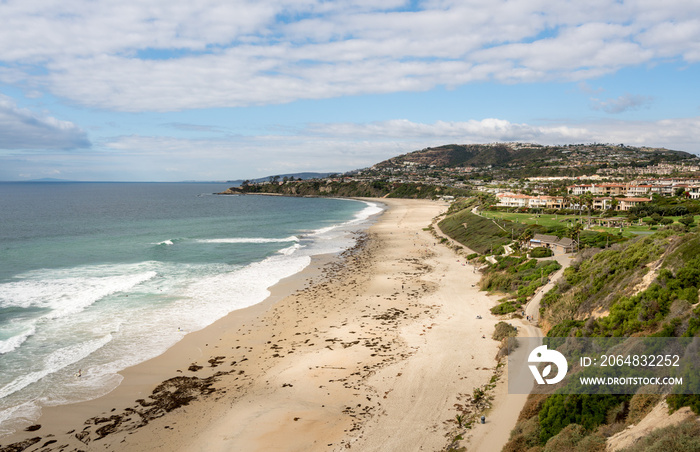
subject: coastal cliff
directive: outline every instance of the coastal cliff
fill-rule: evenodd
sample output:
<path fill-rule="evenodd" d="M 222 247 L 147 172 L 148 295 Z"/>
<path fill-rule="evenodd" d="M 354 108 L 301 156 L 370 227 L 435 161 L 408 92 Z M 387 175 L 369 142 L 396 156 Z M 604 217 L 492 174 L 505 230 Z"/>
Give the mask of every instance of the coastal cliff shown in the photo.
<path fill-rule="evenodd" d="M 245 184 L 238 187 L 232 187 L 218 194 L 226 195 L 239 194 L 272 194 L 290 196 L 317 196 L 340 197 L 378 197 L 424 199 L 432 199 L 444 196 L 466 195 L 468 191 L 464 189 L 449 187 L 444 187 L 419 183 L 397 183 L 381 181 L 367 182 L 350 181 L 310 180 L 308 181 L 291 181 L 267 183 Z"/>

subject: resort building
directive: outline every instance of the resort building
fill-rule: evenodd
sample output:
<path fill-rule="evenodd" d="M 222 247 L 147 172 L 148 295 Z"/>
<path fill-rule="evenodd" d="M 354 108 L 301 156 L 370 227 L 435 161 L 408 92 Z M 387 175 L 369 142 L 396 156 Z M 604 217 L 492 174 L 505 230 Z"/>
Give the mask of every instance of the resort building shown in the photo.
<path fill-rule="evenodd" d="M 563 196 L 534 196 L 512 193 L 497 193 L 497 197 L 499 201 L 496 205 L 500 207 L 517 208 L 537 208 L 560 209 L 566 208 L 577 209 L 586 209 L 587 206 L 576 201 L 571 202 L 567 202 Z M 644 203 L 651 202 L 652 198 L 638 197 L 616 197 L 613 203 L 613 196 L 593 198 L 591 207 L 595 210 L 609 210 L 614 208 L 614 210 L 626 211 L 634 207 Z M 700 186 L 692 188 L 694 191 L 688 193 L 695 199 L 700 199 Z"/>
<path fill-rule="evenodd" d="M 606 198 L 594 198 L 592 207 L 596 210 L 607 210 L 611 208 L 612 206 L 612 198 L 608 197 L 604 197 Z"/>
<path fill-rule="evenodd" d="M 556 253 L 569 253 L 574 251 L 575 247 L 575 242 L 570 238 L 562 237 L 564 238 L 558 238 L 557 236 L 541 234 L 535 234 L 529 242 L 529 248 L 541 247 L 550 248 Z"/>
<path fill-rule="evenodd" d="M 522 208 L 520 207 L 529 208 L 530 206 L 530 200 L 532 197 L 527 195 L 511 193 L 499 193 L 496 195 L 499 200 L 497 206 Z"/>
<path fill-rule="evenodd" d="M 644 184 L 646 185 L 631 185 L 627 186 L 626 196 L 632 197 L 636 197 L 646 195 L 650 193 L 653 186 Z"/>
<path fill-rule="evenodd" d="M 641 205 L 645 203 L 651 202 L 653 200 L 650 198 L 637 198 L 627 197 L 625 198 L 618 198 L 617 200 L 619 203 L 616 210 L 627 211 L 636 206 Z"/>
<path fill-rule="evenodd" d="M 545 200 L 546 208 L 560 209 L 568 207 L 567 203 L 565 201 L 564 197 L 560 196 L 540 196 L 539 198 Z"/>
<path fill-rule="evenodd" d="M 653 187 L 652 185 L 648 184 L 641 185 L 637 184 L 616 184 L 609 183 L 605 184 L 584 184 L 568 186 L 567 188 L 569 193 L 575 196 L 579 196 L 586 193 L 590 193 L 599 196 L 641 196 L 649 193 Z"/>
<path fill-rule="evenodd" d="M 624 197 L 615 198 L 615 204 L 612 197 L 600 197 L 598 198 L 593 198 L 592 208 L 595 210 L 608 210 L 613 209 L 617 211 L 627 211 L 636 206 L 652 201 L 652 198 Z"/>
<path fill-rule="evenodd" d="M 700 199 L 700 186 L 696 185 L 695 186 L 691 186 L 686 189 L 686 191 L 691 199 Z"/>

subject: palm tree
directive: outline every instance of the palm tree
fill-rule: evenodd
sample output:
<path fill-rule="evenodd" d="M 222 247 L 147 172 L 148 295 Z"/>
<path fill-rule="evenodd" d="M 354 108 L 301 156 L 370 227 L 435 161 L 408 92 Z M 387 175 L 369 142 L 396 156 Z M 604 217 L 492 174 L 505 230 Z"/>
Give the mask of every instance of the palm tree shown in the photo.
<path fill-rule="evenodd" d="M 577 249 L 578 250 L 580 238 L 580 233 L 582 229 L 582 224 L 578 223 L 573 223 L 567 230 L 567 237 L 570 237 L 575 242 Z"/>
<path fill-rule="evenodd" d="M 567 228 L 566 236 L 575 239 L 580 232 L 583 226 L 579 223 L 573 223 L 572 225 Z"/>
<path fill-rule="evenodd" d="M 527 247 L 527 244 L 534 235 L 532 229 L 528 228 L 519 236 L 518 240 L 523 243 L 523 247 Z"/>
<path fill-rule="evenodd" d="M 562 197 L 563 203 L 562 208 L 565 209 L 569 206 L 571 199 L 571 198 L 568 193 L 569 192 L 567 192 L 562 195 Z"/>
<path fill-rule="evenodd" d="M 619 205 L 619 201 L 617 200 L 615 196 L 613 196 L 611 200 L 610 207 L 611 205 L 611 210 L 614 211 L 616 210 L 618 205 Z"/>
<path fill-rule="evenodd" d="M 589 192 L 587 192 L 580 196 L 580 199 L 582 203 L 586 205 L 588 213 L 588 223 L 590 226 L 590 220 L 591 212 L 593 204 L 593 195 Z"/>

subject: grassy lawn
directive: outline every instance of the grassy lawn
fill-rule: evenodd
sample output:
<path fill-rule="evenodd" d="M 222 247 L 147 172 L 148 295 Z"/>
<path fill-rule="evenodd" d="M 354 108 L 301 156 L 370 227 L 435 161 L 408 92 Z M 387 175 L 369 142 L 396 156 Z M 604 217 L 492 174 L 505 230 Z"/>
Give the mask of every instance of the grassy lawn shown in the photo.
<path fill-rule="evenodd" d="M 447 217 L 437 224 L 443 232 L 457 241 L 474 251 L 482 254 L 496 250 L 500 247 L 511 242 L 511 237 L 520 235 L 525 228 L 525 226 L 518 224 L 509 224 L 504 228 L 500 227 L 490 220 L 473 214 L 467 210 L 463 210 Z"/>
<path fill-rule="evenodd" d="M 517 213 L 490 211 L 481 211 L 480 213 L 488 218 L 508 220 L 518 223 L 525 224 L 538 224 L 547 227 L 568 227 L 571 223 L 580 221 L 587 222 L 589 216 L 585 212 L 581 215 L 561 215 L 547 214 Z M 622 232 L 624 237 L 631 237 L 637 235 L 644 235 L 656 232 L 648 225 L 644 222 L 643 224 L 624 227 Z M 590 230 L 615 234 L 619 232 L 621 228 L 612 228 L 593 225 Z M 681 217 L 666 217 L 673 219 L 676 225 Z M 592 213 L 591 219 L 592 223 L 598 216 Z M 695 216 L 695 221 L 697 225 L 700 221 L 700 216 Z M 655 228 L 659 229 L 663 225 L 656 225 Z"/>
<path fill-rule="evenodd" d="M 568 225 L 568 221 L 580 221 L 582 218 L 585 222 L 586 216 L 570 215 L 557 215 L 545 214 L 519 213 L 499 212 L 491 211 L 480 211 L 481 214 L 489 218 L 510 220 L 517 223 L 530 224 L 538 224 L 547 227 L 564 226 Z"/>

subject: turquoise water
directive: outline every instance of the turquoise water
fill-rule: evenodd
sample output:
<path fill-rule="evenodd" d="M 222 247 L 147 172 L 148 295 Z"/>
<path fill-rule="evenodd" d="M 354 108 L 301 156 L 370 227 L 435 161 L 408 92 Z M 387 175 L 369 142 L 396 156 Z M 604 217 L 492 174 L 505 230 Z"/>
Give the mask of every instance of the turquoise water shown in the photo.
<path fill-rule="evenodd" d="M 314 254 L 339 252 L 353 245 L 352 231 L 365 227 L 370 216 L 382 210 L 375 204 L 347 200 L 244 196 L 212 196 L 228 186 L 203 184 L 31 183 L 0 183 L 0 435 L 12 432 L 20 419 L 35 420 L 42 406 L 69 403 L 94 398 L 111 391 L 122 379 L 116 372 L 160 354 L 189 332 L 201 329 L 234 310 L 258 303 L 270 295 L 266 288 L 306 267 Z"/>

